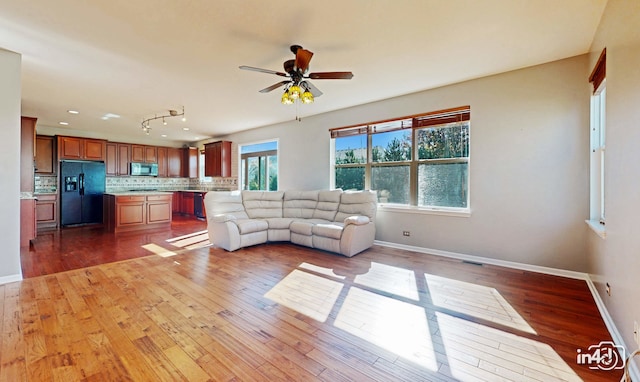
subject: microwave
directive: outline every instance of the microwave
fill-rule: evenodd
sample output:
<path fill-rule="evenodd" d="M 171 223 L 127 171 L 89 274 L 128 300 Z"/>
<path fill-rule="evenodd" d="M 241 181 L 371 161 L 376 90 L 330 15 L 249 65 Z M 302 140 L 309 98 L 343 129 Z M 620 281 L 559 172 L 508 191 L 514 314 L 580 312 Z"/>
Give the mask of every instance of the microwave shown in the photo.
<path fill-rule="evenodd" d="M 130 175 L 135 176 L 158 176 L 158 165 L 155 163 L 139 163 L 131 162 L 130 165 Z"/>

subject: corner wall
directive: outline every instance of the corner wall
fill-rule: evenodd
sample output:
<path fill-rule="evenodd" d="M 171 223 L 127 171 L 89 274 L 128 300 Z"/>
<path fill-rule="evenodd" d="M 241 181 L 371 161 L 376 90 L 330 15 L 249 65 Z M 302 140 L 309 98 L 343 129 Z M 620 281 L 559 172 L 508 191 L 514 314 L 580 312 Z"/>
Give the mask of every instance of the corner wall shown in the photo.
<path fill-rule="evenodd" d="M 0 284 L 21 279 L 20 250 L 20 152 L 21 126 L 20 122 L 21 108 L 21 56 L 16 53 L 0 49 L 0 102 L 0 164 L 0 201 L 0 230 L 3 238 L 0 253 Z"/>
<path fill-rule="evenodd" d="M 638 347 L 633 338 L 634 321 L 640 322 L 639 284 L 640 266 L 640 236 L 638 232 L 638 217 L 640 213 L 640 31 L 640 1 L 609 0 L 591 48 L 589 69 L 594 66 L 603 48 L 607 48 L 606 77 L 607 98 L 606 104 L 605 204 L 606 208 L 606 240 L 591 232 L 588 236 L 589 270 L 600 295 L 630 351 Z M 611 284 L 611 297 L 605 293 L 605 283 Z"/>

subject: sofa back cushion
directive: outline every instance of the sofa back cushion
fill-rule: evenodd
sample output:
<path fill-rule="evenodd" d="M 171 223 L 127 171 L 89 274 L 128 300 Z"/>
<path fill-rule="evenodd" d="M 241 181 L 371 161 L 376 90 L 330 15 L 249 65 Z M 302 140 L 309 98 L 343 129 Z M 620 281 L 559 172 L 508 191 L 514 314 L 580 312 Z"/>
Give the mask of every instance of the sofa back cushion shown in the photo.
<path fill-rule="evenodd" d="M 342 222 L 346 218 L 350 216 L 359 215 L 368 216 L 373 222 L 375 219 L 377 208 L 377 196 L 375 192 L 366 190 L 367 191 L 351 191 L 342 193 L 339 207 L 334 221 Z"/>
<path fill-rule="evenodd" d="M 340 196 L 343 192 L 340 188 L 335 190 L 324 190 L 318 191 L 318 202 L 315 210 L 314 210 L 312 218 L 317 219 L 321 219 L 330 221 L 334 221 L 334 219 L 338 210 L 338 206 L 340 202 Z"/>
<path fill-rule="evenodd" d="M 242 199 L 247 215 L 251 218 L 279 218 L 283 217 L 283 199 L 284 191 L 273 191 L 269 192 L 265 191 L 242 191 Z"/>
<path fill-rule="evenodd" d="M 206 215 L 212 217 L 221 214 L 227 214 L 232 215 L 239 219 L 248 218 L 242 201 L 242 197 L 240 191 L 211 191 L 206 193 L 204 200 Z"/>
<path fill-rule="evenodd" d="M 290 191 L 286 190 L 284 194 L 283 213 L 283 217 L 288 218 L 312 218 L 318 202 L 318 191 Z"/>

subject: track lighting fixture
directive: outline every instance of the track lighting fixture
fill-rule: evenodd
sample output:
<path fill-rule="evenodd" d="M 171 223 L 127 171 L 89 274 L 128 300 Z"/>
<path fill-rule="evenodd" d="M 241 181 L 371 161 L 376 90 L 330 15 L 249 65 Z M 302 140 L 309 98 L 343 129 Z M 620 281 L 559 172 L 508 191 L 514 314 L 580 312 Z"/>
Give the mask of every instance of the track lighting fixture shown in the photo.
<path fill-rule="evenodd" d="M 186 118 L 184 117 L 185 111 L 183 106 L 181 113 L 176 110 L 168 110 L 168 114 L 164 115 L 156 115 L 153 117 L 145 119 L 141 122 L 142 130 L 147 134 L 145 135 L 150 135 L 151 125 L 150 127 L 150 122 L 158 119 L 162 119 L 163 125 L 167 125 L 166 117 L 167 118 L 181 116 L 183 116 L 182 121 L 185 122 Z"/>

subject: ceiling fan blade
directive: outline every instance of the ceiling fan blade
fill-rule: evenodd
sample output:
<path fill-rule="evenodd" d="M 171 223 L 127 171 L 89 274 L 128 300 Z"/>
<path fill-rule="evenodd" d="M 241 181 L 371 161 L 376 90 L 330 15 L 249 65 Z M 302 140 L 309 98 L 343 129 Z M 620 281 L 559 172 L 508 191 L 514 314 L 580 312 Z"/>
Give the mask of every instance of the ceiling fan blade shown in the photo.
<path fill-rule="evenodd" d="M 288 77 L 289 75 L 285 73 L 275 71 L 267 69 L 258 68 L 249 66 L 246 66 L 242 65 L 244 66 L 239 66 L 239 69 L 253 71 L 265 73 L 270 74 L 274 74 L 279 76 Z"/>
<path fill-rule="evenodd" d="M 307 50 L 302 48 L 298 48 L 296 52 L 295 66 L 298 68 L 301 73 L 305 73 L 308 69 L 309 67 L 309 63 L 313 55 L 313 52 Z"/>
<path fill-rule="evenodd" d="M 311 73 L 306 77 L 313 79 L 349 79 L 353 78 L 353 73 L 351 72 L 314 72 L 316 73 Z"/>
<path fill-rule="evenodd" d="M 323 93 L 309 81 L 303 81 L 302 80 L 301 85 L 305 87 L 311 92 L 314 97 L 315 98 L 316 98 L 322 95 Z"/>
<path fill-rule="evenodd" d="M 280 87 L 286 84 L 292 82 L 290 81 L 282 81 L 280 82 L 263 89 L 258 92 L 262 93 L 267 93 Z"/>

